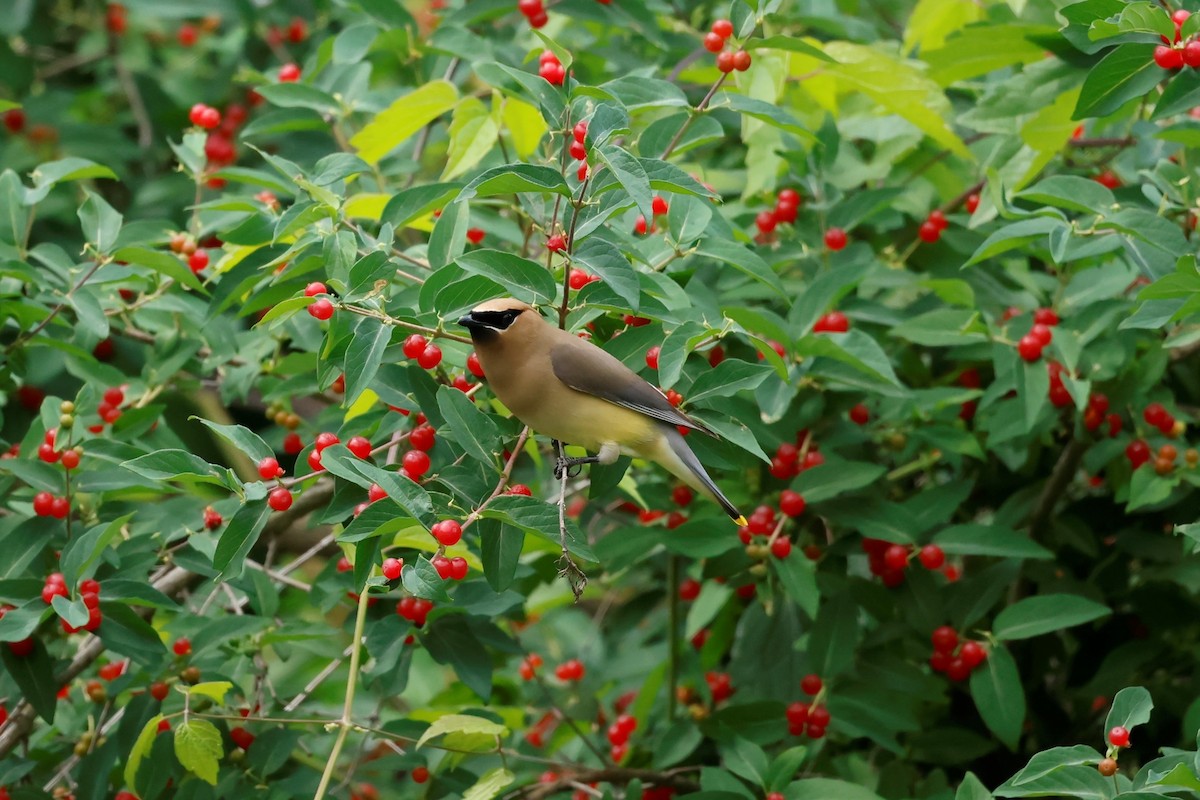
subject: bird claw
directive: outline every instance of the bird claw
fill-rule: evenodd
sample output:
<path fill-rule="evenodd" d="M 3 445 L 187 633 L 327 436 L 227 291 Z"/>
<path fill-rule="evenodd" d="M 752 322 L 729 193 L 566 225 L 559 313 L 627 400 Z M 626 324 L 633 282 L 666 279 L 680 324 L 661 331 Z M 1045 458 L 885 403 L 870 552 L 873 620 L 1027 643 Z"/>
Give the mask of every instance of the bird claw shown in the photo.
<path fill-rule="evenodd" d="M 564 477 L 564 474 L 570 475 L 569 471 L 570 467 L 569 461 L 566 457 L 560 456 L 556 459 L 554 466 L 554 475 L 555 479 L 560 480 Z"/>

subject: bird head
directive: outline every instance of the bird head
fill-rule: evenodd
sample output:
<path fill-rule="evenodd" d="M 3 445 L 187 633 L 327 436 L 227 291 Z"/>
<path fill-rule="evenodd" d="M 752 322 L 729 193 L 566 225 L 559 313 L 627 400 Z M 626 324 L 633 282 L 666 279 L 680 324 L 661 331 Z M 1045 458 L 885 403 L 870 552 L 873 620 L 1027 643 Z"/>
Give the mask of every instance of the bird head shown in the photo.
<path fill-rule="evenodd" d="M 474 341 L 487 341 L 512 330 L 521 330 L 536 323 L 539 317 L 536 311 L 528 304 L 512 298 L 501 298 L 481 303 L 457 321 L 469 330 Z"/>

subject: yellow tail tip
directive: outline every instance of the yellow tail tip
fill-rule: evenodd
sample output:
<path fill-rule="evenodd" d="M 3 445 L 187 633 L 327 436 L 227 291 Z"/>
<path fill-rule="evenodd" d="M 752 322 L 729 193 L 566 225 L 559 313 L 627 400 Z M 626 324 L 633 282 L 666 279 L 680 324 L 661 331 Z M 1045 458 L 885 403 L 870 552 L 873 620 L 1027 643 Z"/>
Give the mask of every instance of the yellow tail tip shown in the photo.
<path fill-rule="evenodd" d="M 748 521 L 744 515 L 740 515 L 733 521 L 739 526 L 744 527 L 748 525 Z"/>

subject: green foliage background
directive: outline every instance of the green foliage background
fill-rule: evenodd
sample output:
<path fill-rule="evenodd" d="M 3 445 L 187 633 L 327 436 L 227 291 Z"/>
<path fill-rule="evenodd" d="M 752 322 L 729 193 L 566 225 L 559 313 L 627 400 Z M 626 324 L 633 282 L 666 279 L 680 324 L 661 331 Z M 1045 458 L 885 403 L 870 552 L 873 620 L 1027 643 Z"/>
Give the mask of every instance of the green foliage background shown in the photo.
<path fill-rule="evenodd" d="M 510 0 L 278 2 L 46 2 L 15 0 L 1 18 L 0 383 L 4 388 L 0 469 L 0 642 L 35 641 L 28 656 L 0 646 L 0 782 L 12 797 L 316 797 L 545 797 L 597 783 L 592 796 L 734 798 L 1148 797 L 1200 789 L 1200 691 L 1196 687 L 1198 501 L 1192 425 L 1200 407 L 1200 275 L 1195 260 L 1198 72 L 1160 70 L 1152 52 L 1177 29 L 1163 5 L 1121 0 L 842 0 L 698 2 L 562 0 L 536 33 Z M 746 546 L 713 504 L 674 505 L 666 474 L 642 463 L 589 471 L 560 497 L 547 443 L 525 433 L 483 386 L 459 387 L 470 348 L 452 322 L 479 301 L 508 293 L 538 303 L 668 391 L 724 438 L 688 438 L 737 504 L 775 507 L 784 488 L 803 494 L 808 509 L 769 528 L 795 545 L 782 559 Z M 931 631 L 948 623 L 990 651 L 970 680 L 955 683 L 929 669 Z M 890 588 L 871 572 L 863 540 L 943 548 L 951 574 L 912 564 Z M 821 674 L 832 722 L 822 739 L 792 736 L 784 714 L 806 672 Z M 429 526 L 441 518 L 463 520 L 467 581 L 441 582 Z M 82 463 L 70 473 L 36 453 L 69 400 Z M 700 39 L 723 16 L 754 63 L 724 78 Z M 430 473 L 417 483 L 397 472 L 418 412 L 437 430 Z M 290 511 L 271 512 L 254 463 L 276 453 L 296 496 Z M 1014 348 L 1041 308 L 1060 318 L 1042 359 L 1025 363 Z M 333 445 L 314 474 L 307 459 L 319 431 L 370 438 L 369 461 Z M 1114 724 L 1137 728 L 1112 780 L 1095 771 Z M 579 603 L 560 573 L 560 505 L 571 555 L 591 580 Z M 825 461 L 783 479 L 771 456 L 793 441 Z M 79 581 L 101 581 L 98 635 L 62 631 L 87 619 Z M 445 359 L 426 371 L 401 352 L 413 331 L 432 337 Z M 803 197 L 795 223 L 755 226 L 788 187 Z M 604 733 L 622 708 L 639 723 L 616 764 Z M 221 108 L 228 129 L 213 135 L 188 126 L 193 103 Z M 337 292 L 329 323 L 306 314 L 312 280 Z M 550 48 L 570 72 L 563 88 L 536 76 L 538 55 Z M 588 121 L 586 180 L 566 151 L 577 122 Z M 41 491 L 70 499 L 65 520 L 35 514 L 32 498 Z M 127 660 L 98 703 L 82 694 L 105 666 Z M 182 234 L 210 257 L 197 274 L 170 244 Z M 394 612 L 406 596 L 434 603 L 422 627 Z M 50 572 L 63 571 L 70 596 L 46 605 L 40 588 Z M 120 417 L 106 424 L 99 407 L 107 388 L 125 387 Z M 1164 433 L 1143 418 L 1155 401 L 1182 424 Z M 646 236 L 634 232 L 657 196 L 670 204 Z M 405 558 L 403 579 L 390 584 L 378 572 L 384 555 Z M 950 223 L 935 243 L 917 235 L 932 210 Z M 834 309 L 850 318 L 846 333 L 812 331 Z M 570 658 L 587 670 L 577 683 L 553 675 Z M 1124 452 L 1137 439 L 1153 456 L 1137 469 Z M 285 436 L 297 425 L 305 449 L 285 457 Z M 711 696 L 716 673 L 730 676 L 732 697 Z M 829 228 L 849 233 L 844 250 L 824 246 Z M 534 652 L 546 662 L 529 681 L 519 671 Z M 390 496 L 355 513 L 374 483 Z M 569 235 L 566 254 L 546 252 L 552 233 Z M 1181 44 L 1200 31 L 1200 13 L 1182 23 Z M 569 289 L 571 267 L 601 279 Z M 161 704 L 147 693 L 155 680 L 173 687 Z M 286 62 L 300 65 L 299 82 L 277 80 Z M 703 584 L 696 600 L 679 598 L 685 581 Z"/>

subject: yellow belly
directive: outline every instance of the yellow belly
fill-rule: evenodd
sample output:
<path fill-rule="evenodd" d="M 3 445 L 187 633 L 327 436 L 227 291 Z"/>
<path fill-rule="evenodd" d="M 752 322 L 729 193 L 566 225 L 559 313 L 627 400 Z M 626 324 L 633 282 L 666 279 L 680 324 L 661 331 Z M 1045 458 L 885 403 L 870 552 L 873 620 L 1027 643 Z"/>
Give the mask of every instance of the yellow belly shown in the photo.
<path fill-rule="evenodd" d="M 637 453 L 644 447 L 657 439 L 659 423 L 642 414 L 583 393 L 569 390 L 570 396 L 553 397 L 553 401 L 532 403 L 523 408 L 509 407 L 514 414 L 538 433 L 566 443 L 581 446 L 591 451 L 598 451 L 603 444 L 611 442 L 621 447 L 622 451 Z"/>

